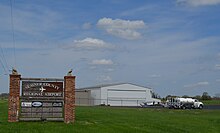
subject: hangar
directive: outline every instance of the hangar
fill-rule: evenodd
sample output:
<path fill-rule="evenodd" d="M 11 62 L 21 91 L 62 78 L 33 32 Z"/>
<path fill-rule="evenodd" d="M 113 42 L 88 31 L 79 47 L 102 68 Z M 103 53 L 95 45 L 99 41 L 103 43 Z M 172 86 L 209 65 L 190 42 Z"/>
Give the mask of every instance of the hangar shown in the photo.
<path fill-rule="evenodd" d="M 140 106 L 140 104 L 145 103 L 157 103 L 162 102 L 158 99 L 152 98 L 152 89 L 147 87 L 144 87 L 129 83 L 121 83 L 117 84 L 110 84 L 95 86 L 91 87 L 81 88 L 76 90 L 76 105 L 80 105 L 91 106 L 99 105 L 118 106 Z"/>

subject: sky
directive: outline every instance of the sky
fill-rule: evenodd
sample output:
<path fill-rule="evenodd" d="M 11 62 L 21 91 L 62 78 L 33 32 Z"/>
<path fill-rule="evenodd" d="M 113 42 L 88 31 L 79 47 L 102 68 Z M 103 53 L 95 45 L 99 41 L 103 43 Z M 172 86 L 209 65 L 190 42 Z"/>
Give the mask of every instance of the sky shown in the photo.
<path fill-rule="evenodd" d="M 152 88 L 157 93 L 163 97 L 167 95 L 176 95 L 180 96 L 187 95 L 192 96 L 201 95 L 205 92 L 212 96 L 220 94 L 220 0 L 113 0 L 6 0 L 0 0 L 0 40 L 0 93 L 9 92 L 9 75 L 13 66 L 24 78 L 63 78 L 71 68 L 76 78 L 76 88 L 92 86 L 100 84 L 119 83 L 131 83 Z"/>

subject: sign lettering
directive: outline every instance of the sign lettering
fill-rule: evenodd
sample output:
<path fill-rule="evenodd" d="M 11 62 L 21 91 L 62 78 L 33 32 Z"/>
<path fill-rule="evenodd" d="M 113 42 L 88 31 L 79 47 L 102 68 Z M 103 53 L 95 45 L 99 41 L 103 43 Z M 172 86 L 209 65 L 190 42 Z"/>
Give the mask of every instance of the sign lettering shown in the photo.
<path fill-rule="evenodd" d="M 27 96 L 34 97 L 63 97 L 63 82 L 33 82 L 23 81 L 22 84 L 22 96 L 29 97 Z"/>

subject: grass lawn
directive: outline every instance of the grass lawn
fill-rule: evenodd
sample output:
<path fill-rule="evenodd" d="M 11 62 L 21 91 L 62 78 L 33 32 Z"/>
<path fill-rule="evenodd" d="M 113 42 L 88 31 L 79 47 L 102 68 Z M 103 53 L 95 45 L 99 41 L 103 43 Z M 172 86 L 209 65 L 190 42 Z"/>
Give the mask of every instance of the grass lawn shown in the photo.
<path fill-rule="evenodd" d="M 180 110 L 158 109 L 134 108 L 125 108 L 103 107 L 76 107 L 76 122 L 73 124 L 65 124 L 62 122 L 29 122 L 7 123 L 7 101 L 0 101 L 0 133 L 143 133 L 147 132 L 152 133 L 177 133 L 181 132 L 188 133 L 220 133 L 220 110 Z"/>
<path fill-rule="evenodd" d="M 220 105 L 220 100 L 203 100 L 202 103 L 203 101 L 204 105 Z"/>

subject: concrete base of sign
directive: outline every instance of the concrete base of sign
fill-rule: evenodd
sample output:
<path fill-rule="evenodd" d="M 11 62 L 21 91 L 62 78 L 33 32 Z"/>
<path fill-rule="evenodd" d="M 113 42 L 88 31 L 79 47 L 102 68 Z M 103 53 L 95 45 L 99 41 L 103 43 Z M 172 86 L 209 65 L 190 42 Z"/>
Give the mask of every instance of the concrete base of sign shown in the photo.
<path fill-rule="evenodd" d="M 64 119 L 65 118 L 48 118 L 44 119 L 40 118 L 19 118 L 19 121 L 62 121 L 63 123 Z"/>

